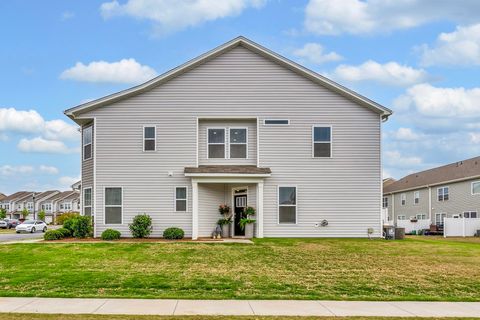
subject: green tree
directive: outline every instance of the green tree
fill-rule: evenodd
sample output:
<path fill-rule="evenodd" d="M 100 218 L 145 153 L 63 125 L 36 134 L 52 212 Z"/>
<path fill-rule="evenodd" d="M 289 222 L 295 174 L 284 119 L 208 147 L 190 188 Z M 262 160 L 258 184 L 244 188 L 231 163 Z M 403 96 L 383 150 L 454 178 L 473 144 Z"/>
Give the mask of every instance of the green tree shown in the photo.
<path fill-rule="evenodd" d="M 38 214 L 38 218 L 43 221 L 45 221 L 45 215 L 46 215 L 44 210 L 41 210 Z"/>
<path fill-rule="evenodd" d="M 28 215 L 29 216 L 30 213 L 25 207 L 22 211 L 22 213 L 23 219 L 27 219 Z"/>
<path fill-rule="evenodd" d="M 4 208 L 0 208 L 0 219 L 5 219 L 6 217 L 6 209 Z"/>

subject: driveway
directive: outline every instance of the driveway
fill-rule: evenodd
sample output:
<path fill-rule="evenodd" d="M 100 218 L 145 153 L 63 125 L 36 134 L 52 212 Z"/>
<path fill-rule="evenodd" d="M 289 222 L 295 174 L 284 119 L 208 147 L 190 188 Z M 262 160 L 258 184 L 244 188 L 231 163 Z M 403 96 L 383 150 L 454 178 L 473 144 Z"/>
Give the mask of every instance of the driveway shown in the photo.
<path fill-rule="evenodd" d="M 30 240 L 41 239 L 43 238 L 44 233 L 40 231 L 41 232 L 31 233 L 23 233 L 17 234 L 14 229 L 7 230 L 1 229 L 0 230 L 0 243 L 16 241 Z"/>

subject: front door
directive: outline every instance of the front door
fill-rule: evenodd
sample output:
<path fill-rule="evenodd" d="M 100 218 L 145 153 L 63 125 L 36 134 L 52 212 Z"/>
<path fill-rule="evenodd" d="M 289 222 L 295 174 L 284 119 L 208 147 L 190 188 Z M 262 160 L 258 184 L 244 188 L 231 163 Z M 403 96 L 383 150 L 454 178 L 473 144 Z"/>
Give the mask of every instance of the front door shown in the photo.
<path fill-rule="evenodd" d="M 234 219 L 234 236 L 244 236 L 245 234 L 245 230 L 240 227 L 240 220 L 245 217 L 245 216 L 244 212 L 247 205 L 247 195 L 238 195 L 234 196 L 234 204 L 235 202 L 234 211 L 235 214 Z"/>

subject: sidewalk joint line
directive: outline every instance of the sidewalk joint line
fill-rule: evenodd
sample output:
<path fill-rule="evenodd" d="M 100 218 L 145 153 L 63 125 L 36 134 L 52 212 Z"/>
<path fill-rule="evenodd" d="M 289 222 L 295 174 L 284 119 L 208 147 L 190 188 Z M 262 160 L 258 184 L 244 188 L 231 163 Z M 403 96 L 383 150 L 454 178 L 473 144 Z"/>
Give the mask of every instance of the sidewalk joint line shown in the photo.
<path fill-rule="evenodd" d="M 105 301 L 99 306 L 97 308 L 90 313 L 93 314 L 94 314 L 109 301 L 109 299 L 105 299 Z"/>
<path fill-rule="evenodd" d="M 250 305 L 250 300 L 247 300 L 247 302 L 254 316 L 255 314 L 256 316 L 256 314 L 251 304 Z"/>
<path fill-rule="evenodd" d="M 13 312 L 17 311 L 17 310 L 22 308 L 38 300 L 39 299 L 34 297 L 29 299 L 31 299 L 31 300 L 12 310 L 11 312 Z"/>
<path fill-rule="evenodd" d="M 389 301 L 391 302 L 387 302 L 391 305 L 405 312 L 406 312 L 414 317 L 420 317 L 420 315 L 417 315 L 417 314 L 410 311 L 402 307 L 401 306 L 401 305 L 392 301 Z"/>
<path fill-rule="evenodd" d="M 177 307 L 179 303 L 179 299 L 177 299 L 175 304 L 173 312 L 172 311 L 172 316 L 175 315 Z"/>
<path fill-rule="evenodd" d="M 321 302 L 323 301 L 317 300 L 315 301 L 318 303 L 329 312 L 332 316 L 337 317 L 337 315 L 325 305 Z"/>

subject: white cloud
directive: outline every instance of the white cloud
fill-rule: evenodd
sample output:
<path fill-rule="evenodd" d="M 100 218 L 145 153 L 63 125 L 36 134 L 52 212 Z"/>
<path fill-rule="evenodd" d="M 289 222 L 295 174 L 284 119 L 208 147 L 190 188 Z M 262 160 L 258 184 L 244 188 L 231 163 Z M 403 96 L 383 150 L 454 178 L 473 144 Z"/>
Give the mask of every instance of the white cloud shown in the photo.
<path fill-rule="evenodd" d="M 417 156 L 406 156 L 402 155 L 399 151 L 395 150 L 393 151 L 387 151 L 384 153 L 384 157 L 385 161 L 388 166 L 392 166 L 398 168 L 411 168 L 422 164 L 422 158 L 421 158 Z"/>
<path fill-rule="evenodd" d="M 321 64 L 327 62 L 338 61 L 342 59 L 340 55 L 335 52 L 330 52 L 326 53 L 321 45 L 317 43 L 307 43 L 301 49 L 297 49 L 292 53 L 296 56 L 304 59 L 309 62 L 317 64 Z"/>
<path fill-rule="evenodd" d="M 405 141 L 416 141 L 420 139 L 420 135 L 416 133 L 410 128 L 407 128 L 401 127 L 393 133 L 393 137 L 398 140 Z"/>
<path fill-rule="evenodd" d="M 6 134 L 2 133 L 0 133 L 0 141 L 5 142 L 9 140 L 9 138 Z"/>
<path fill-rule="evenodd" d="M 0 175 L 3 176 L 11 176 L 19 174 L 30 174 L 34 172 L 34 168 L 33 166 L 23 165 L 14 166 L 8 165 L 2 165 L 4 166 L 0 166 Z"/>
<path fill-rule="evenodd" d="M 54 167 L 55 166 L 40 165 L 39 167 L 39 171 L 43 173 L 54 175 L 58 174 L 59 172 L 58 168 Z"/>
<path fill-rule="evenodd" d="M 75 140 L 79 139 L 79 132 L 77 127 L 73 125 L 69 124 L 62 120 L 52 120 L 45 122 L 44 134 L 45 138 L 53 140 Z"/>
<path fill-rule="evenodd" d="M 398 64 L 397 62 L 390 62 L 383 64 L 370 60 L 369 60 L 358 66 L 346 65 L 339 65 L 334 71 L 332 76 L 337 79 L 345 80 L 349 82 L 372 81 L 387 85 L 396 86 L 408 86 L 426 81 L 429 77 L 426 71 L 422 69 L 417 69 L 407 66 Z"/>
<path fill-rule="evenodd" d="M 427 45 L 422 46 L 422 64 L 426 66 L 437 65 L 480 65 L 480 24 L 473 25 L 464 27 L 460 26 L 454 32 L 448 33 L 441 33 L 438 37 L 436 47 L 431 48 Z"/>
<path fill-rule="evenodd" d="M 59 188 L 62 189 L 67 189 L 71 187 L 71 185 L 72 185 L 80 180 L 81 180 L 80 176 L 73 177 L 67 176 L 63 176 L 58 179 Z"/>
<path fill-rule="evenodd" d="M 60 76 L 61 79 L 98 83 L 102 82 L 111 83 L 121 83 L 138 84 L 149 80 L 157 76 L 157 72 L 149 66 L 142 65 L 132 58 L 128 59 L 123 59 L 117 62 L 95 61 L 89 63 L 88 65 L 78 62 L 72 67 L 62 72 Z"/>
<path fill-rule="evenodd" d="M 61 18 L 62 21 L 70 20 L 70 19 L 74 18 L 75 14 L 75 13 L 70 11 L 66 11 L 62 13 Z"/>
<path fill-rule="evenodd" d="M 41 137 L 37 137 L 32 139 L 27 139 L 25 138 L 21 139 L 17 146 L 19 150 L 23 152 L 40 153 L 44 153 L 65 154 L 74 153 L 78 152 L 78 148 L 70 148 L 65 145 L 62 141 L 52 140 L 47 140 Z"/>
<path fill-rule="evenodd" d="M 435 0 L 412 0 L 406 1 L 372 0 L 363 1 L 359 0 L 310 0 L 306 8 L 305 27 L 308 31 L 318 34 L 328 34 L 332 35 L 344 33 L 357 34 L 375 33 L 415 27 L 428 23 L 438 21 L 449 21 L 463 24 L 479 21 L 480 1 L 474 0 L 441 1 Z"/>
<path fill-rule="evenodd" d="M 471 132 L 469 133 L 470 137 L 470 141 L 475 144 L 480 144 L 480 132 L 475 132 L 477 133 Z"/>
<path fill-rule="evenodd" d="M 146 19 L 154 22 L 158 33 L 163 34 L 193 26 L 199 25 L 205 22 L 238 15 L 248 8 L 259 8 L 265 4 L 266 0 L 178 0 L 173 2 L 168 0 L 128 0 L 125 4 L 121 4 L 116 0 L 103 3 L 100 8 L 101 13 L 104 18 L 110 18 L 114 16 L 130 16 L 139 19 Z"/>

